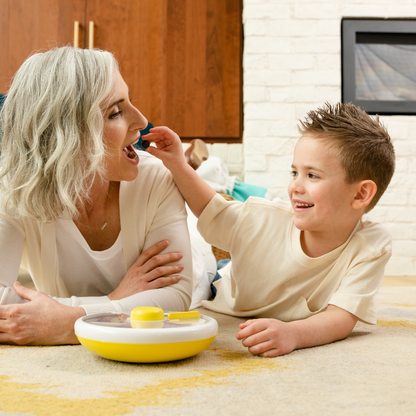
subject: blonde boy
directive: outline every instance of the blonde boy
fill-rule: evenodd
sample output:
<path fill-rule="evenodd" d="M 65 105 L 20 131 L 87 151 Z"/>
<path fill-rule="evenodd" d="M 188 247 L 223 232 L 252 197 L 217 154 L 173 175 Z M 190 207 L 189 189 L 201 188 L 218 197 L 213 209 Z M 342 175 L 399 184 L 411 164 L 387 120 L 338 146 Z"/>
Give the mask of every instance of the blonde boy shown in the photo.
<path fill-rule="evenodd" d="M 395 162 L 394 151 L 389 135 L 380 123 L 352 104 L 327 105 L 310 113 L 300 127 L 301 137 L 295 147 L 292 168 L 292 179 L 288 187 L 290 203 L 278 200 L 272 202 L 259 198 L 250 198 L 244 203 L 226 201 L 208 186 L 185 161 L 179 136 L 166 127 L 154 128 L 146 139 L 156 143 L 157 148 L 149 148 L 148 152 L 160 158 L 172 174 L 177 185 L 192 211 L 198 218 L 198 229 L 209 243 L 230 252 L 233 261 L 220 271 L 222 278 L 215 282 L 217 293 L 213 300 L 203 302 L 204 306 L 215 311 L 242 317 L 257 317 L 242 324 L 236 336 L 251 353 L 269 357 L 289 353 L 295 349 L 320 345 L 343 339 L 349 335 L 358 320 L 370 324 L 376 324 L 374 297 L 381 284 L 385 266 L 391 255 L 391 237 L 384 227 L 364 215 L 373 208 L 387 187 L 393 174 Z"/>

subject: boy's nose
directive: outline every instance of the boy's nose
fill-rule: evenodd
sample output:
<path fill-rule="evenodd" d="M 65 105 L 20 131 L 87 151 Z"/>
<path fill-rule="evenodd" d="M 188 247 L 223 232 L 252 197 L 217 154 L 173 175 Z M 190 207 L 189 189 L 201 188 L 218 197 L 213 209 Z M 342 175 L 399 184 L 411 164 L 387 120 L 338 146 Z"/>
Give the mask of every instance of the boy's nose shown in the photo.
<path fill-rule="evenodd" d="M 291 193 L 303 194 L 305 191 L 305 189 L 303 185 L 301 180 L 298 178 L 294 178 L 291 182 L 289 186 L 289 191 L 290 189 Z"/>

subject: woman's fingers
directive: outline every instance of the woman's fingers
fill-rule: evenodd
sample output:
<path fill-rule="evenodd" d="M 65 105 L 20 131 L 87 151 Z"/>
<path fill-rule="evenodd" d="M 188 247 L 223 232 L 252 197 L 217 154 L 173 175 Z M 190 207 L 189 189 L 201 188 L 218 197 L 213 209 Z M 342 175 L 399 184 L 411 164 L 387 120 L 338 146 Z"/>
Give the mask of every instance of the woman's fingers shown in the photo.
<path fill-rule="evenodd" d="M 161 288 L 170 285 L 177 283 L 181 278 L 181 276 L 177 275 L 172 275 L 174 276 L 160 277 L 155 279 L 150 282 L 149 281 L 148 288 L 149 290 Z"/>
<path fill-rule="evenodd" d="M 169 243 L 167 240 L 163 240 L 153 245 L 142 252 L 136 261 L 133 265 L 135 267 L 139 267 L 146 263 L 147 261 L 155 256 L 168 247 Z"/>
<path fill-rule="evenodd" d="M 147 282 L 151 282 L 156 279 L 158 279 L 162 277 L 167 277 L 168 275 L 172 275 L 178 273 L 180 273 L 183 269 L 183 265 L 175 265 L 171 266 L 167 266 L 157 267 L 152 270 L 146 274 L 145 279 Z"/>
<path fill-rule="evenodd" d="M 144 250 L 132 267 L 141 269 L 142 273 L 147 273 L 159 267 L 167 264 L 176 262 L 184 256 L 180 253 L 170 253 L 158 254 L 162 251 L 168 247 L 169 243 L 167 240 L 163 240 Z M 177 273 L 179 269 L 175 269 L 172 273 Z"/>
<path fill-rule="evenodd" d="M 37 294 L 38 292 L 35 290 L 28 288 L 24 287 L 21 283 L 16 281 L 13 285 L 13 287 L 15 291 L 21 298 L 29 300 L 33 300 Z"/>
<path fill-rule="evenodd" d="M 22 304 L 16 304 L 0 306 L 0 343 L 4 343 L 22 345 L 48 345 L 73 344 L 79 342 L 76 337 L 73 330 L 75 321 L 81 316 L 85 315 L 85 311 L 80 307 L 71 307 L 62 305 L 48 296 L 41 292 L 37 292 L 32 301 Z"/>
<path fill-rule="evenodd" d="M 157 255 L 148 260 L 142 267 L 141 265 L 141 271 L 144 273 L 148 273 L 157 269 L 163 270 L 163 266 L 164 266 L 170 263 L 174 263 L 178 261 L 183 257 L 181 253 L 165 253 L 167 254 Z M 165 267 L 174 267 L 173 265 Z M 177 268 L 174 272 L 178 272 Z M 179 266 L 178 264 L 174 266 Z M 169 274 L 168 272 L 164 274 Z"/>
<path fill-rule="evenodd" d="M 136 262 L 129 269 L 126 275 L 115 290 L 108 295 L 109 299 L 114 300 L 119 300 L 132 295 L 136 293 L 162 287 L 176 283 L 180 280 L 180 276 L 170 276 L 179 274 L 183 269 L 183 265 L 173 264 L 184 256 L 180 253 L 167 253 L 159 254 L 170 244 L 165 240 L 155 244 L 147 249 L 141 254 Z"/>

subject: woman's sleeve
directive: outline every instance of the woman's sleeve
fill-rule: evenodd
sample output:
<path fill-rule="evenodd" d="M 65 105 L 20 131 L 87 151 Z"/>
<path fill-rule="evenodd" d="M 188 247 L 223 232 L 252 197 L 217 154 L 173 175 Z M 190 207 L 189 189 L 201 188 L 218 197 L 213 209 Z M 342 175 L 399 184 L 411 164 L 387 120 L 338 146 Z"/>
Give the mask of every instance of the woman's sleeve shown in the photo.
<path fill-rule="evenodd" d="M 0 305 L 22 303 L 27 301 L 18 296 L 12 287 L 18 276 L 24 244 L 24 233 L 17 224 L 11 222 L 0 216 Z"/>

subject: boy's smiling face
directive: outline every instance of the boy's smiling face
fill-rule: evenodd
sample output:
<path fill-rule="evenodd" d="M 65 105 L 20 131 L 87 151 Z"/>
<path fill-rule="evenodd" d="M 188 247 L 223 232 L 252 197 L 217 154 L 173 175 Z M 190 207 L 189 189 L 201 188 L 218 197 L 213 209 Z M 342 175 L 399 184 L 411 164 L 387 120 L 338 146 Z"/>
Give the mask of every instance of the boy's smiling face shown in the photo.
<path fill-rule="evenodd" d="M 292 169 L 292 180 L 288 187 L 288 191 L 292 206 L 295 213 L 294 220 L 295 226 L 307 234 L 312 233 L 315 237 L 319 236 L 330 239 L 348 233 L 347 237 L 351 231 L 350 222 L 357 223 L 355 211 L 352 207 L 352 203 L 357 192 L 357 184 L 349 184 L 345 182 L 346 175 L 343 167 L 333 151 L 322 139 L 306 136 L 302 136 L 295 148 Z"/>

